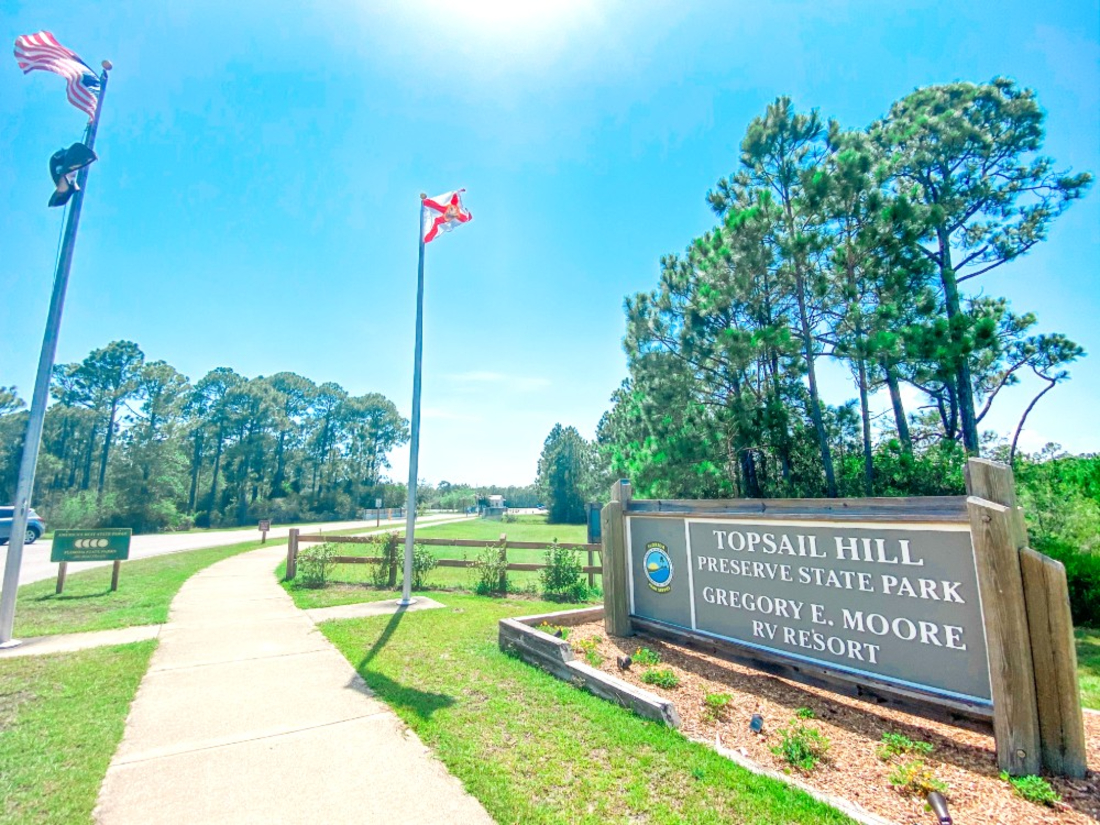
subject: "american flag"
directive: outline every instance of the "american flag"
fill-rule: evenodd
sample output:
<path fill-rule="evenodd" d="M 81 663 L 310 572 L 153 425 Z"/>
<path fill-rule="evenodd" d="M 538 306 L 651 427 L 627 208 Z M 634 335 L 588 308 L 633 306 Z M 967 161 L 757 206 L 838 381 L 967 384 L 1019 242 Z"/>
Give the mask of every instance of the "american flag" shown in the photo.
<path fill-rule="evenodd" d="M 70 102 L 93 118 L 97 106 L 100 82 L 96 73 L 73 52 L 60 44 L 51 32 L 43 31 L 33 34 L 16 37 L 14 53 L 19 66 L 25 74 L 35 70 L 51 71 L 67 79 L 67 95 Z"/>

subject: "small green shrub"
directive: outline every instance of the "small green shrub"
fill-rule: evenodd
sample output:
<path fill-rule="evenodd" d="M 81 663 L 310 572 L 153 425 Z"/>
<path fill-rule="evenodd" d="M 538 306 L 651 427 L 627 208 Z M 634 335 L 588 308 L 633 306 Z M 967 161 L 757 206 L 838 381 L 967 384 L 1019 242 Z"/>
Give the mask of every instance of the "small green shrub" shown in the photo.
<path fill-rule="evenodd" d="M 1047 781 L 1038 776 L 1032 775 L 1020 777 L 1012 777 L 1003 772 L 1000 777 L 1011 784 L 1016 794 L 1028 801 L 1040 805 L 1053 806 L 1061 801 L 1061 797 L 1050 785 Z"/>
<path fill-rule="evenodd" d="M 372 585 L 379 588 L 396 588 L 397 582 L 397 573 L 401 550 L 400 538 L 397 533 L 391 532 L 379 536 L 373 544 L 370 554 L 382 560 L 369 565 L 367 577 Z"/>
<path fill-rule="evenodd" d="M 335 564 L 332 560 L 337 554 L 337 545 L 328 543 L 308 547 L 298 552 L 297 563 L 298 567 L 296 579 L 298 586 L 306 588 L 323 588 L 327 583 Z"/>
<path fill-rule="evenodd" d="M 818 730 L 797 721 L 793 721 L 790 725 L 779 730 L 780 744 L 771 748 L 772 752 L 793 767 L 805 773 L 811 772 L 826 756 L 829 746 L 828 738 Z"/>
<path fill-rule="evenodd" d="M 661 662 L 660 654 L 645 647 L 637 649 L 633 654 L 632 659 L 634 663 L 643 666 L 655 666 Z"/>
<path fill-rule="evenodd" d="M 679 686 L 680 682 L 679 678 L 669 669 L 666 668 L 662 669 L 652 669 L 642 673 L 641 680 L 646 683 L 667 689 L 673 689 Z"/>
<path fill-rule="evenodd" d="M 540 579 L 545 597 L 550 600 L 574 602 L 583 601 L 587 596 L 588 588 L 582 580 L 582 565 L 576 551 L 561 546 L 554 542 L 545 552 L 545 562 L 547 566 L 540 571 Z"/>
<path fill-rule="evenodd" d="M 890 783 L 901 793 L 907 795 L 918 795 L 925 796 L 932 791 L 947 792 L 947 784 L 935 777 L 933 771 L 921 759 L 916 758 L 897 765 L 889 777 Z"/>
<path fill-rule="evenodd" d="M 430 548 L 420 545 L 414 545 L 412 569 L 413 573 L 412 589 L 421 590 L 426 589 L 427 585 L 426 579 L 429 572 L 437 567 L 438 561 Z"/>
<path fill-rule="evenodd" d="M 477 578 L 474 589 L 478 595 L 505 595 L 508 591 L 507 560 L 503 558 L 499 548 L 494 546 L 487 546 L 478 552 L 474 560 L 474 568 Z"/>
<path fill-rule="evenodd" d="M 510 524 L 513 523 L 517 523 L 518 519 L 517 515 L 510 513 L 506 512 L 501 515 L 501 522 Z"/>
<path fill-rule="evenodd" d="M 934 747 L 927 742 L 913 740 L 901 734 L 887 732 L 882 734 L 881 744 L 876 751 L 878 758 L 884 761 L 888 761 L 895 756 L 910 754 L 916 754 L 926 756 L 932 753 Z"/>
<path fill-rule="evenodd" d="M 564 640 L 568 638 L 570 632 L 570 628 L 551 624 L 547 622 L 543 622 L 535 628 L 547 634 Z"/>
<path fill-rule="evenodd" d="M 582 654 L 587 664 L 593 667 L 599 667 L 602 663 L 604 659 L 603 655 L 599 652 L 598 647 L 601 641 L 601 637 L 595 636 L 580 641 L 575 645 L 575 649 Z"/>
<path fill-rule="evenodd" d="M 802 719 L 814 719 L 816 716 L 815 712 L 810 708 L 806 707 L 799 707 L 795 713 L 796 717 Z"/>
<path fill-rule="evenodd" d="M 725 719 L 727 715 L 729 706 L 732 701 L 732 696 L 727 693 L 719 693 L 715 694 L 706 694 L 704 698 L 704 716 L 714 721 L 721 721 Z"/>

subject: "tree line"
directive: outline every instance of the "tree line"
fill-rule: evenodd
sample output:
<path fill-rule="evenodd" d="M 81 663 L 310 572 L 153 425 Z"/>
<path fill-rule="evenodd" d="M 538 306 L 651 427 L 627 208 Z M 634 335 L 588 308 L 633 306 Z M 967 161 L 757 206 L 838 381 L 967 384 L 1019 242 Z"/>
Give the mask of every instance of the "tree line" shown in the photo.
<path fill-rule="evenodd" d="M 628 375 L 600 423 L 594 447 L 604 476 L 631 478 L 641 495 L 658 497 L 895 495 L 961 492 L 963 457 L 979 454 L 990 439 L 981 426 L 1003 390 L 1030 374 L 1040 388 L 1023 410 L 1004 452 L 1011 461 L 1027 416 L 1043 396 L 1069 376 L 1068 367 L 1085 352 L 1061 333 L 1037 331 L 1037 318 L 993 294 L 992 274 L 1043 241 L 1056 218 L 1091 186 L 1092 175 L 1059 170 L 1042 154 L 1044 115 L 1033 92 L 1003 78 L 985 84 L 955 83 L 918 89 L 893 105 L 886 116 L 865 129 L 847 130 L 814 111 L 800 112 L 783 96 L 747 126 L 736 169 L 706 195 L 719 223 L 678 254 L 664 257 L 657 288 L 626 298 Z M 854 399 L 834 407 L 822 397 L 819 374 L 824 361 L 840 363 L 851 377 Z M 889 413 L 874 416 L 871 396 L 880 391 L 889 399 Z M 906 408 L 904 398 L 922 399 L 916 409 Z"/>
<path fill-rule="evenodd" d="M 79 361 L 55 366 L 33 498 L 56 526 L 128 526 L 142 532 L 199 526 L 240 525 L 264 517 L 287 520 L 351 517 L 381 496 L 386 507 L 403 506 L 406 487 L 387 483 L 388 453 L 408 440 L 408 424 L 390 400 L 375 392 L 354 397 L 335 382 L 317 383 L 289 371 L 250 379 L 227 367 L 216 368 L 194 383 L 165 361 L 149 361 L 136 343 L 115 340 Z M 0 501 L 13 499 L 27 416 L 14 388 L 0 387 Z"/>

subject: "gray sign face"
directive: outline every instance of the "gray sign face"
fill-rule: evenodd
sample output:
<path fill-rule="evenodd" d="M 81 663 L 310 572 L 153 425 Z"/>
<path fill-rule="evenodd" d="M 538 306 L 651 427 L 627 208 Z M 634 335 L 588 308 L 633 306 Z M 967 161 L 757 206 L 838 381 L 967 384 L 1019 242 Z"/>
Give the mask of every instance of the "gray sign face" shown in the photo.
<path fill-rule="evenodd" d="M 631 613 L 853 675 L 863 674 L 953 698 L 990 702 L 991 696 L 987 652 L 970 531 L 965 524 L 861 523 L 815 520 L 678 518 L 630 516 L 627 521 Z"/>

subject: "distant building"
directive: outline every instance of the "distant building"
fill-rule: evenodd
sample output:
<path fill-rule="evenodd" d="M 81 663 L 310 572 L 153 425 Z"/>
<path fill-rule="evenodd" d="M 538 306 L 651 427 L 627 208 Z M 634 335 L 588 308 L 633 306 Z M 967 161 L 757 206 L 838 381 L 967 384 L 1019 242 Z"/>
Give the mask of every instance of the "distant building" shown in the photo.
<path fill-rule="evenodd" d="M 503 495 L 490 495 L 481 500 L 484 502 L 479 509 L 479 515 L 484 518 L 500 518 L 506 511 L 507 507 Z"/>

